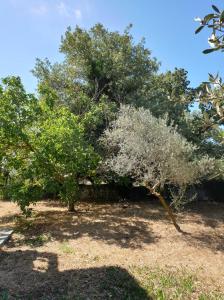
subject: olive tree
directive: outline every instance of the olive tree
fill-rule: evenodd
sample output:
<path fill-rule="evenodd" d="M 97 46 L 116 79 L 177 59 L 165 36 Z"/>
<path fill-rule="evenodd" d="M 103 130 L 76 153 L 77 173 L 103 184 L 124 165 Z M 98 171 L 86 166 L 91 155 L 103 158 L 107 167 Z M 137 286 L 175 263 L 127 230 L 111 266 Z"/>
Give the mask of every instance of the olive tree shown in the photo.
<path fill-rule="evenodd" d="M 105 131 L 101 139 L 108 151 L 108 156 L 105 162 L 106 166 L 111 170 L 122 176 L 129 175 L 138 183 L 145 186 L 151 193 L 158 198 L 168 213 L 171 220 L 178 231 L 180 230 L 173 213 L 163 196 L 162 191 L 165 184 L 169 184 L 177 188 L 182 188 L 197 183 L 207 175 L 213 171 L 213 160 L 205 157 L 200 160 L 194 158 L 195 147 L 177 132 L 175 128 L 166 125 L 166 119 L 158 119 L 152 116 L 149 110 L 141 108 L 137 109 L 130 106 L 122 106 L 118 114 L 117 120 L 113 122 L 110 128 Z"/>

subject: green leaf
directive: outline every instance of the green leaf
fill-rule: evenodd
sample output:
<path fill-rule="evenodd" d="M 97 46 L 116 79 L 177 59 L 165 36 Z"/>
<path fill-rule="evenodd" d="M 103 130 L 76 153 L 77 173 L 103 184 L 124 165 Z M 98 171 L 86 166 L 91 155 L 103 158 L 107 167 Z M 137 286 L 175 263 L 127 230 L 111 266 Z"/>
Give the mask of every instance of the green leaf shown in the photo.
<path fill-rule="evenodd" d="M 218 13 L 220 13 L 220 10 L 214 5 L 212 5 L 213 10 L 217 12 Z"/>
<path fill-rule="evenodd" d="M 205 16 L 203 20 L 203 24 L 207 23 L 208 22 L 212 19 L 216 17 L 216 15 L 214 14 L 209 14 Z"/>
<path fill-rule="evenodd" d="M 199 27 L 195 30 L 195 34 L 199 33 L 204 27 L 204 25 L 203 25 Z"/>
<path fill-rule="evenodd" d="M 204 55 L 205 54 L 208 54 L 212 52 L 216 51 L 220 48 L 209 48 L 211 49 L 207 49 L 203 50 Z"/>
<path fill-rule="evenodd" d="M 224 12 L 223 10 L 220 16 L 220 22 L 223 23 L 224 21 Z"/>

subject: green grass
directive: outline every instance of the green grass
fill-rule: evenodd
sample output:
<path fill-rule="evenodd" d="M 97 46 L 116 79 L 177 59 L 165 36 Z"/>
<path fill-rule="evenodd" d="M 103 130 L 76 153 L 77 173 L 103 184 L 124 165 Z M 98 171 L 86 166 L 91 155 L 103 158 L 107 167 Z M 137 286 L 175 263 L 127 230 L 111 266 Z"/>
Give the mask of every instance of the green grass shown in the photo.
<path fill-rule="evenodd" d="M 60 251 L 64 253 L 65 254 L 75 254 L 75 252 L 74 248 L 70 245 L 68 241 L 63 241 L 59 246 Z"/>
<path fill-rule="evenodd" d="M 46 243 L 50 241 L 51 241 L 51 235 L 48 233 L 44 234 L 41 234 L 34 237 L 28 239 L 24 239 L 24 243 L 29 246 L 34 247 L 38 247 L 42 246 Z"/>
<path fill-rule="evenodd" d="M 189 299 L 208 300 L 224 300 L 224 294 L 213 292 L 206 292 L 199 281 L 195 275 L 183 268 L 182 269 L 170 270 L 159 269 L 152 270 L 146 267 L 142 268 L 134 267 L 132 269 L 134 275 L 138 278 L 140 286 L 141 286 L 146 290 L 148 295 L 152 297 L 152 299 L 161 300 Z"/>

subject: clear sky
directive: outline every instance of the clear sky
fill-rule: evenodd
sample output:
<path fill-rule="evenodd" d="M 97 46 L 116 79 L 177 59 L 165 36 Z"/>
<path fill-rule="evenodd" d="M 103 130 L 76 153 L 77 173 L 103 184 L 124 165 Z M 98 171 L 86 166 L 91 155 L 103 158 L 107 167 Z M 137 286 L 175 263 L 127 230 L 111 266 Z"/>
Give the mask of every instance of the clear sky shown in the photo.
<path fill-rule="evenodd" d="M 182 67 L 188 70 L 192 87 L 207 79 L 207 72 L 214 73 L 218 71 L 222 74 L 224 63 L 224 53 L 213 53 L 209 55 L 202 54 L 202 50 L 208 47 L 207 41 L 208 35 L 206 31 L 195 36 L 194 31 L 198 25 L 193 19 L 198 16 L 203 16 L 211 11 L 212 3 L 224 9 L 224 1 L 219 0 L 97 0 L 0 0 L 0 77 L 11 75 L 17 75 L 21 76 L 27 90 L 31 92 L 35 90 L 36 82 L 30 71 L 34 66 L 36 57 L 41 58 L 47 57 L 52 61 L 62 60 L 62 56 L 58 51 L 61 37 L 68 26 L 73 27 L 77 24 L 88 29 L 99 21 L 111 30 L 122 31 L 130 22 L 134 25 L 132 33 L 136 41 L 146 37 L 146 46 L 152 50 L 152 54 L 162 63 L 161 70 L 171 70 L 175 67 Z"/>

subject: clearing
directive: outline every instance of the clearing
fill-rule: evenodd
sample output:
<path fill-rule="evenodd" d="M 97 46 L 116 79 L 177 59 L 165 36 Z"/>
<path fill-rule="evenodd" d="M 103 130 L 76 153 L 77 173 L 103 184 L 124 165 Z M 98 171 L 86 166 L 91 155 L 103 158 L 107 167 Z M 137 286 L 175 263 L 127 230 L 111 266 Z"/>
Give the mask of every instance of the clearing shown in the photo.
<path fill-rule="evenodd" d="M 10 241 L 0 250 L 0 299 L 152 299 L 224 299 L 224 205 L 213 203 L 199 203 L 177 215 L 178 222 L 185 234 L 178 233 L 165 215 L 164 211 L 156 201 L 142 202 L 129 203 L 127 207 L 119 203 L 81 203 L 76 206 L 77 212 L 74 214 L 68 213 L 66 208 L 56 202 L 48 201 L 42 201 L 33 206 L 33 218 L 25 218 L 20 215 L 18 207 L 14 203 L 6 202 L 0 202 L 0 228 L 12 226 L 15 230 Z"/>

